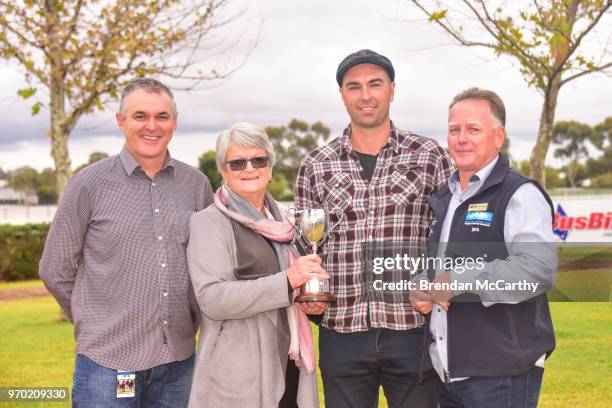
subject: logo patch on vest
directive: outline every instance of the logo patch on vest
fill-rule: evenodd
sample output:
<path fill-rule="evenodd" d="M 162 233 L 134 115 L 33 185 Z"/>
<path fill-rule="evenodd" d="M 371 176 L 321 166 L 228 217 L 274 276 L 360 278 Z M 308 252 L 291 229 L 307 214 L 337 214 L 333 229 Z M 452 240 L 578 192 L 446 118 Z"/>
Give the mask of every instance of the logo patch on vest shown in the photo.
<path fill-rule="evenodd" d="M 467 225 L 491 226 L 494 214 L 493 212 L 479 211 L 468 211 L 465 220 L 464 224 Z"/>
<path fill-rule="evenodd" d="M 470 204 L 468 208 L 468 212 L 477 211 L 486 211 L 488 208 L 488 203 L 472 203 L 474 204 Z"/>

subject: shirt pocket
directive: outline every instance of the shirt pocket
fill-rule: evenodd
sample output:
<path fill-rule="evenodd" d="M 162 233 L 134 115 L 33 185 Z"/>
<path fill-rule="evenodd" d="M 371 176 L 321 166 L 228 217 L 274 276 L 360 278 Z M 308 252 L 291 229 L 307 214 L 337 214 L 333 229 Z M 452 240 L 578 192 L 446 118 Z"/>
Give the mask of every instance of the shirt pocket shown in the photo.
<path fill-rule="evenodd" d="M 406 208 L 411 208 L 420 197 L 422 195 L 423 183 L 422 179 L 423 167 L 417 164 L 405 163 L 397 163 L 394 168 L 390 178 L 389 189 L 390 200 L 398 206 Z"/>
<path fill-rule="evenodd" d="M 338 208 L 343 210 L 351 206 L 354 191 L 354 187 L 350 176 L 344 173 L 336 173 L 323 176 L 325 193 L 324 202 L 328 210 L 332 210 L 334 208 Z"/>
<path fill-rule="evenodd" d="M 323 176 L 325 197 L 323 201 L 325 208 L 328 212 L 328 222 L 332 225 L 337 225 L 336 229 L 346 229 L 348 226 L 348 221 L 351 217 L 353 204 L 354 186 L 351 177 L 345 173 L 334 173 Z"/>

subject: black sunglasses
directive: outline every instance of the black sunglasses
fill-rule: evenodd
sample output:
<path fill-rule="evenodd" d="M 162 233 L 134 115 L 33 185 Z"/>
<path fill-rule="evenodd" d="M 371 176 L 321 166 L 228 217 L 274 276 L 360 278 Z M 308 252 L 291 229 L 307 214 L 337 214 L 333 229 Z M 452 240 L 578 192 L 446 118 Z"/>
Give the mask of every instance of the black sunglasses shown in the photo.
<path fill-rule="evenodd" d="M 253 168 L 258 169 L 266 167 L 269 165 L 270 161 L 269 157 L 265 156 L 260 156 L 247 159 L 238 159 L 230 160 L 226 161 L 232 171 L 241 171 L 246 169 L 248 161 L 252 163 Z"/>

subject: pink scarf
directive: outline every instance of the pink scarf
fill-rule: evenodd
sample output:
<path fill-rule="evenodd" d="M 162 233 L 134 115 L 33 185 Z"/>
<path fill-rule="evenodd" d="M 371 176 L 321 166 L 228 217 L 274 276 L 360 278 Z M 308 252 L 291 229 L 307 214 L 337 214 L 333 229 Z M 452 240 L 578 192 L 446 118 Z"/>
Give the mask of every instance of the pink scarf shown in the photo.
<path fill-rule="evenodd" d="M 288 265 L 284 265 L 280 258 L 279 262 L 284 270 L 296 260 L 296 252 L 292 246 L 287 244 L 294 239 L 294 227 L 287 222 L 273 220 L 266 218 L 256 220 L 246 215 L 242 214 L 238 208 L 233 208 L 232 201 L 242 200 L 236 203 L 236 207 L 247 203 L 230 190 L 226 186 L 222 186 L 215 192 L 215 206 L 227 216 L 248 227 L 285 248 L 288 256 Z M 289 355 L 298 367 L 303 367 L 307 373 L 314 373 L 315 367 L 314 340 L 309 320 L 304 312 L 293 304 L 286 309 L 287 313 L 290 332 L 290 340 Z M 277 218 L 281 213 L 279 206 L 270 195 L 266 192 L 265 204 L 269 211 Z M 295 289 L 293 293 L 294 299 L 299 293 L 299 289 Z"/>

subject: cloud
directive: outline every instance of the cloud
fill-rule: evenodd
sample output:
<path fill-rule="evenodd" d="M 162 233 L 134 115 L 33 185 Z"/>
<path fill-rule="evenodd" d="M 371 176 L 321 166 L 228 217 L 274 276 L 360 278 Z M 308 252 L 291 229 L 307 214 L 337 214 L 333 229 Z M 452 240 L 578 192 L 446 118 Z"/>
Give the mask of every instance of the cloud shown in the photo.
<path fill-rule="evenodd" d="M 306 2 L 280 2 L 276 0 L 263 0 L 256 2 L 241 2 L 237 7 L 246 6 L 245 15 L 234 28 L 252 39 L 261 27 L 261 38 L 243 67 L 229 79 L 212 88 L 194 93 L 176 92 L 180 126 L 173 147 L 193 165 L 199 154 L 213 146 L 217 134 L 237 121 L 249 121 L 264 126 L 280 126 L 295 118 L 312 122 L 320 120 L 332 129 L 334 135 L 339 134 L 349 121 L 335 82 L 335 71 L 340 60 L 349 53 L 362 48 L 372 48 L 388 56 L 396 68 L 396 97 L 391 109 L 391 118 L 400 127 L 444 141 L 446 133 L 447 106 L 454 95 L 471 86 L 490 88 L 499 93 L 507 105 L 509 130 L 517 156 L 527 157 L 537 134 L 542 97 L 533 89 L 528 87 L 510 59 L 495 57 L 483 49 L 450 46 L 450 41 L 431 24 L 413 22 L 423 17 L 404 2 L 394 0 L 337 2 L 318 0 Z M 16 65 L 4 64 L 0 68 L 3 80 L 0 86 L 0 167 L 11 168 L 27 163 L 42 163 L 49 166 L 48 114 L 45 110 L 38 117 L 31 117 L 29 111 L 31 103 L 15 97 L 17 90 L 26 86 Z M 561 89 L 556 120 L 577 120 L 593 125 L 612 113 L 612 81 L 601 75 L 585 77 Z M 111 140 L 122 140 L 114 119 L 115 105 L 108 110 L 83 117 L 71 136 L 70 153 L 74 164 L 85 162 L 90 152 L 100 149 L 112 154 L 120 146 Z"/>

